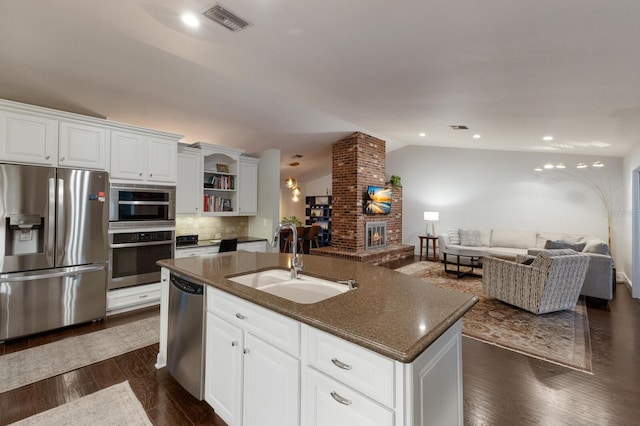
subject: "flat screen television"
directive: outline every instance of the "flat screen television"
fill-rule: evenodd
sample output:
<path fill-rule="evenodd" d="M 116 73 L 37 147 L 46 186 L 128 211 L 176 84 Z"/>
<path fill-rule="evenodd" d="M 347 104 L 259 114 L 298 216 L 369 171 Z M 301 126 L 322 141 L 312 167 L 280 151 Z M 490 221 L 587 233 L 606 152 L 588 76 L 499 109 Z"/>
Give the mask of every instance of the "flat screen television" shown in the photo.
<path fill-rule="evenodd" d="M 365 214 L 389 214 L 391 210 L 392 192 L 392 188 L 388 187 L 368 186 L 365 198 Z"/>

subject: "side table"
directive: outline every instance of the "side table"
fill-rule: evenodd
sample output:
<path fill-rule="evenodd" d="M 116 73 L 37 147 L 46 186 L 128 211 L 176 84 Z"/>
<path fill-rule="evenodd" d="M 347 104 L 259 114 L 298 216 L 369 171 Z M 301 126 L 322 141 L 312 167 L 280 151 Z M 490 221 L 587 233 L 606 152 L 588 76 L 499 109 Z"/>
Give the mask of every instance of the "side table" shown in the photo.
<path fill-rule="evenodd" d="M 425 260 L 429 260 L 437 262 L 438 260 L 438 255 L 436 243 L 439 237 L 435 236 L 431 236 L 419 236 L 420 248 L 420 253 L 419 260 L 421 261 L 423 258 L 423 250 L 424 248 L 424 256 Z M 429 256 L 429 252 L 430 244 L 432 249 L 432 257 Z"/>

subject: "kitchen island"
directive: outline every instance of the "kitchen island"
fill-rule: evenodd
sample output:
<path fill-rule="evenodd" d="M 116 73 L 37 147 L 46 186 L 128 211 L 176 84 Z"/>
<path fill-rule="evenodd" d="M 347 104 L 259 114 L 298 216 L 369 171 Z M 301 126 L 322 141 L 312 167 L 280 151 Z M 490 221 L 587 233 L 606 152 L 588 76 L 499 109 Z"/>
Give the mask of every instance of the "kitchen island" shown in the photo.
<path fill-rule="evenodd" d="M 358 288 L 313 304 L 301 304 L 228 280 L 233 276 L 270 269 L 289 269 L 291 258 L 289 254 L 237 252 L 160 261 L 162 267 L 161 337 L 157 368 L 165 367 L 167 360 L 168 285 L 170 273 L 205 284 L 205 399 L 228 424 L 317 424 L 366 424 L 403 425 L 462 424 L 462 376 L 460 319 L 478 300 L 472 296 L 431 286 L 422 280 L 384 268 L 357 262 L 317 256 L 304 256 L 304 274 L 334 281 L 355 280 Z"/>

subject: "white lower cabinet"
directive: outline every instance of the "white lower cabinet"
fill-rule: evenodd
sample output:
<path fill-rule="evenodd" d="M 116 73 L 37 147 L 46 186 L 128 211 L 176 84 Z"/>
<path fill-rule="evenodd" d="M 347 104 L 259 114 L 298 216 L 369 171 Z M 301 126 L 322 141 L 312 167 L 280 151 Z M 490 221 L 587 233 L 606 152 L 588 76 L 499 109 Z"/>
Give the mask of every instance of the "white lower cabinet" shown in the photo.
<path fill-rule="evenodd" d="M 306 368 L 306 382 L 304 402 L 305 406 L 305 417 L 302 424 L 309 426 L 353 426 L 357 425 L 394 426 L 394 412 L 376 403 L 336 380 L 332 379 L 310 367 Z"/>
<path fill-rule="evenodd" d="M 264 425 L 283 426 L 294 426 L 299 424 L 299 417 L 300 391 L 299 387 L 300 373 L 300 361 L 254 336 L 247 333 L 245 342 L 244 357 L 244 395 L 243 424 L 258 426 Z"/>
<path fill-rule="evenodd" d="M 205 400 L 214 408 L 216 412 L 229 426 L 242 424 L 242 364 L 244 343 L 242 330 L 211 313 L 207 311 L 206 334 L 206 359 Z"/>
<path fill-rule="evenodd" d="M 299 348 L 299 324 L 290 319 L 207 286 L 207 311 L 205 367 L 205 399 L 229 426 L 296 426 L 300 424 L 300 362 L 295 347 Z M 260 324 L 264 324 L 266 329 L 258 331 L 260 338 L 251 331 L 260 328 Z M 294 347 L 293 354 L 284 352 Z M 282 347 L 278 347 L 280 342 L 286 342 Z"/>

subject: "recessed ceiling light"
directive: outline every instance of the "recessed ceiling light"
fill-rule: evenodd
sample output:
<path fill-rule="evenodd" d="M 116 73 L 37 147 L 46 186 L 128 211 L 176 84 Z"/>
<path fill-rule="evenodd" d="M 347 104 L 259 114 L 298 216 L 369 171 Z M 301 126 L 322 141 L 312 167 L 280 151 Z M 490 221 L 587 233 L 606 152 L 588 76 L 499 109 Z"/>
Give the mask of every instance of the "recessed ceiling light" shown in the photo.
<path fill-rule="evenodd" d="M 593 167 L 599 168 L 604 167 L 604 165 L 601 161 L 597 161 L 593 163 L 592 166 Z"/>
<path fill-rule="evenodd" d="M 293 159 L 298 159 L 303 157 L 304 156 L 300 154 L 296 154 L 291 157 Z"/>
<path fill-rule="evenodd" d="M 190 13 L 184 13 L 181 17 L 181 19 L 185 25 L 194 28 L 198 27 L 200 25 L 200 21 L 199 20 L 194 14 Z"/>
<path fill-rule="evenodd" d="M 292 162 L 288 164 L 290 165 L 288 166 L 295 167 L 300 165 L 300 163 L 298 162 Z"/>
<path fill-rule="evenodd" d="M 553 169 L 554 167 L 554 165 L 550 163 L 548 163 L 544 165 L 543 168 L 546 169 Z"/>
<path fill-rule="evenodd" d="M 481 137 L 481 135 L 479 134 L 474 134 L 472 137 L 475 139 L 480 139 Z"/>
<path fill-rule="evenodd" d="M 576 166 L 576 168 L 581 169 L 587 168 L 589 166 L 585 163 L 578 163 Z"/>
<path fill-rule="evenodd" d="M 558 163 L 555 167 L 558 169 L 565 169 L 566 167 L 564 163 Z"/>
<path fill-rule="evenodd" d="M 541 172 L 539 171 L 543 171 L 543 170 L 541 166 L 536 166 L 538 167 L 534 168 L 534 171 Z"/>
<path fill-rule="evenodd" d="M 553 136 L 547 135 L 548 136 L 544 136 L 542 139 L 546 141 L 551 141 L 553 140 Z"/>
<path fill-rule="evenodd" d="M 418 136 L 422 137 L 426 137 L 426 133 L 422 132 L 418 134 L 420 135 Z"/>

